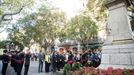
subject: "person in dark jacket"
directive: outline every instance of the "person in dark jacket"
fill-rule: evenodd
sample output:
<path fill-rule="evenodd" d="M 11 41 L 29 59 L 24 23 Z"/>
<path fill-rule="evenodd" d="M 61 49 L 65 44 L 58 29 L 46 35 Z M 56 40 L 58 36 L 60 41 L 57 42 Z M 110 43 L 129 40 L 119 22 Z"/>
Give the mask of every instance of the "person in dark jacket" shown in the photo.
<path fill-rule="evenodd" d="M 99 57 L 97 53 L 97 51 L 98 50 L 94 49 L 92 54 L 91 57 L 91 66 L 96 67 L 98 67 L 100 63 L 101 59 Z"/>
<path fill-rule="evenodd" d="M 24 71 L 24 75 L 28 75 L 29 65 L 30 67 L 30 60 L 31 54 L 28 47 L 27 49 L 26 47 L 25 52 L 25 57 L 24 55 L 25 58 L 24 63 L 25 61 L 24 65 L 25 67 Z"/>
<path fill-rule="evenodd" d="M 60 70 L 60 64 L 61 66 L 60 61 L 60 57 L 59 52 L 56 52 L 56 68 L 59 72 Z"/>
<path fill-rule="evenodd" d="M 54 72 L 56 72 L 56 51 L 54 51 L 51 57 L 52 70 Z"/>
<path fill-rule="evenodd" d="M 11 61 L 11 65 L 16 73 L 17 71 L 17 64 L 16 66 L 17 62 L 16 59 L 17 61 L 17 53 L 18 52 L 14 51 L 12 53 Z"/>
<path fill-rule="evenodd" d="M 60 68 L 63 69 L 65 62 L 65 56 L 62 54 L 59 55 L 60 59 L 59 64 L 60 64 Z"/>
<path fill-rule="evenodd" d="M 18 52 L 17 55 L 17 61 L 16 59 L 17 65 L 16 63 L 17 67 L 17 75 L 21 75 L 22 67 L 23 69 L 24 57 L 24 53 L 22 52 Z"/>
<path fill-rule="evenodd" d="M 79 57 L 78 59 L 78 55 L 77 51 L 74 55 L 73 60 L 73 62 L 78 62 Z"/>
<path fill-rule="evenodd" d="M 6 71 L 8 66 L 9 58 L 8 54 L 6 53 L 9 51 L 5 50 L 3 51 L 2 62 L 3 63 L 2 70 L 2 75 L 6 75 Z"/>
<path fill-rule="evenodd" d="M 39 62 L 38 71 L 39 73 L 42 72 L 44 59 L 44 54 L 41 49 L 39 55 L 38 53 Z"/>
<path fill-rule="evenodd" d="M 85 66 L 87 64 L 89 57 L 88 51 L 85 51 L 82 55 L 82 65 Z"/>

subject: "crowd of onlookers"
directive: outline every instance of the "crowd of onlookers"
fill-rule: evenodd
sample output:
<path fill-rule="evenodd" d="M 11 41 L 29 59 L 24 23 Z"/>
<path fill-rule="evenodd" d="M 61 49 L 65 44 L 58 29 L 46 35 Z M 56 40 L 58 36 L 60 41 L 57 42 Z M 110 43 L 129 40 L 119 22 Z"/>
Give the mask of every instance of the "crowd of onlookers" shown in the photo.
<path fill-rule="evenodd" d="M 78 62 L 82 64 L 82 66 L 91 66 L 96 67 L 100 64 L 101 60 L 101 50 L 96 48 L 97 49 L 88 49 L 84 51 L 83 50 L 79 50 L 79 52 L 75 47 L 74 49 L 70 51 L 62 52 L 62 53 L 58 51 L 47 51 L 43 52 L 42 50 L 39 50 L 39 53 L 35 56 L 31 53 L 30 52 L 28 48 L 27 48 L 22 51 L 10 51 L 10 52 L 6 50 L 3 51 L 2 61 L 3 65 L 2 70 L 2 75 L 6 75 L 6 70 L 9 63 L 10 63 L 10 64 L 14 69 L 17 75 L 21 75 L 21 72 L 24 64 L 24 75 L 28 75 L 28 72 L 30 63 L 30 59 L 34 60 L 33 59 L 32 57 L 34 57 L 36 61 L 38 57 L 39 64 L 38 67 L 38 73 L 43 72 L 43 65 L 45 62 L 45 72 L 50 72 L 50 71 L 54 72 L 59 71 L 62 69 L 63 69 L 64 65 L 67 63 L 71 65 L 74 63 L 72 62 Z"/>
<path fill-rule="evenodd" d="M 69 63 L 71 66 L 73 63 L 74 62 L 78 62 L 82 64 L 82 66 L 86 66 L 89 67 L 87 66 L 92 67 L 90 66 L 94 67 L 98 67 L 101 61 L 101 57 L 102 53 L 101 55 L 101 50 L 96 48 L 97 49 L 88 49 L 84 51 L 80 50 L 82 51 L 77 51 L 77 49 L 73 49 L 72 51 L 68 51 L 64 53 L 61 53 L 57 51 L 50 52 L 46 52 L 45 55 L 45 65 L 48 65 L 46 66 L 45 67 L 45 71 L 47 72 L 51 71 L 55 72 L 57 69 L 58 71 L 63 68 L 66 63 Z"/>

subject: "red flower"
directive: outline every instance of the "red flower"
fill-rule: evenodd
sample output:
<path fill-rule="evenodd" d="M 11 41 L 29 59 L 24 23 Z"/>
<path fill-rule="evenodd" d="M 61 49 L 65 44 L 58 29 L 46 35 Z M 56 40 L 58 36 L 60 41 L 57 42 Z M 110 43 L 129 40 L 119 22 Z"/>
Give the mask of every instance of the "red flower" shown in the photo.
<path fill-rule="evenodd" d="M 130 75 L 134 75 L 134 73 L 130 73 Z"/>
<path fill-rule="evenodd" d="M 133 73 L 134 73 L 134 69 L 130 69 L 130 72 Z"/>
<path fill-rule="evenodd" d="M 111 75 L 113 68 L 112 67 L 108 67 L 108 70 L 107 68 L 106 73 L 107 75 Z"/>
<path fill-rule="evenodd" d="M 122 74 L 127 75 L 125 74 L 129 75 L 127 74 L 131 75 L 134 75 L 134 69 L 121 69 L 117 68 L 119 69 L 114 69 L 111 67 L 110 66 L 107 70 L 101 69 L 97 68 L 99 69 L 97 69 L 93 67 L 84 67 L 80 69 L 73 72 L 71 75 L 84 75 L 82 74 L 86 75 L 84 74 L 89 75 L 87 74 L 92 75 L 124 75 Z"/>
<path fill-rule="evenodd" d="M 113 75 L 122 75 L 123 70 L 121 69 L 114 69 L 112 72 Z"/>

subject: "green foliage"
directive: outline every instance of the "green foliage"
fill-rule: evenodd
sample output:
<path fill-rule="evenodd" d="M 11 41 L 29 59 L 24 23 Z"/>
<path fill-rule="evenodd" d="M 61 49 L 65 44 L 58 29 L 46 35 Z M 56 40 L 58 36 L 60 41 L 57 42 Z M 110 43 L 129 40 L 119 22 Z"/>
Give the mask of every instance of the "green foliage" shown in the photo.
<path fill-rule="evenodd" d="M 98 32 L 98 28 L 95 22 L 91 20 L 92 19 L 88 16 L 83 15 L 79 15 L 77 16 L 76 16 L 70 20 L 71 21 L 67 24 L 66 28 L 68 29 L 66 29 L 67 33 L 67 36 L 72 39 L 77 40 L 83 43 L 84 42 L 86 42 L 90 40 L 94 37 L 96 37 Z"/>
<path fill-rule="evenodd" d="M 128 10 L 133 14 L 134 14 L 134 0 L 131 0 L 131 1 L 133 4 L 132 5 L 128 7 Z M 131 15 L 130 14 L 131 22 L 130 20 L 131 24 L 131 27 L 134 32 L 134 15 Z"/>
<path fill-rule="evenodd" d="M 66 63 L 63 69 L 63 75 L 68 75 L 70 68 L 71 70 L 71 65 L 67 63 L 67 65 Z"/>
<path fill-rule="evenodd" d="M 49 9 L 45 8 L 47 7 L 44 7 L 40 8 L 38 13 L 35 13 L 28 15 L 21 19 L 19 19 L 17 23 L 12 30 L 10 34 L 11 34 L 9 38 L 13 40 L 19 41 L 20 42 L 24 44 L 22 45 L 28 45 L 32 39 L 37 43 L 46 47 L 48 47 L 48 46 L 53 44 L 55 39 L 58 37 L 60 31 L 60 27 L 62 23 L 63 24 L 65 20 L 64 13 L 55 11 L 56 12 L 53 12 Z M 44 42 L 44 44 L 41 43 Z"/>
<path fill-rule="evenodd" d="M 82 64 L 78 62 L 73 62 L 72 66 L 69 64 L 68 63 L 66 64 L 65 65 L 63 69 L 63 75 L 69 75 L 69 72 L 72 71 L 79 70 L 82 66 Z"/>
<path fill-rule="evenodd" d="M 12 28 L 7 30 L 10 32 L 9 35 L 9 39 L 13 41 L 17 41 L 21 43 L 25 46 L 28 46 L 29 45 L 31 40 L 33 39 L 33 35 L 36 33 L 34 33 L 35 29 L 34 31 L 34 25 L 33 24 L 36 19 L 34 18 L 36 17 L 35 14 L 31 14 L 33 15 L 28 15 L 23 18 L 18 20 L 17 24 L 13 26 L 15 27 Z"/>
<path fill-rule="evenodd" d="M 101 21 L 106 19 L 106 8 L 104 4 L 104 0 L 88 0 L 87 4 L 88 12 L 91 14 L 92 18 L 96 20 L 97 21 Z"/>
<path fill-rule="evenodd" d="M 1 6 L 6 7 L 8 8 L 6 9 L 15 10 L 23 6 L 29 6 L 33 5 L 34 1 L 35 0 L 3 0 L 4 5 Z"/>
<path fill-rule="evenodd" d="M 3 13 L 3 12 L 0 8 L 0 15 L 4 14 Z"/>
<path fill-rule="evenodd" d="M 134 32 L 134 16 L 130 16 L 131 18 L 131 27 Z"/>
<path fill-rule="evenodd" d="M 15 30 L 11 32 L 9 36 L 10 40 L 15 41 L 16 41 L 23 44 L 25 46 L 27 46 L 29 44 L 30 40 L 31 39 L 27 39 L 28 37 L 23 34 L 22 31 L 17 30 L 13 29 Z"/>
<path fill-rule="evenodd" d="M 24 47 L 22 44 L 16 41 L 15 41 L 3 40 L 5 41 L 0 41 L 0 49 L 5 49 L 7 45 L 11 45 L 13 42 L 14 45 L 18 45 L 20 47 L 21 51 Z"/>
<path fill-rule="evenodd" d="M 72 70 L 77 70 L 81 68 L 82 66 L 82 64 L 78 62 L 75 61 L 72 65 Z"/>
<path fill-rule="evenodd" d="M 33 39 L 35 40 L 35 41 L 39 43 L 41 42 L 41 44 L 44 39 L 45 41 L 46 46 L 48 46 L 48 44 L 52 45 L 53 44 L 55 39 L 58 38 L 59 34 L 60 35 L 61 30 L 60 27 L 61 29 L 60 25 L 61 27 L 62 23 L 63 25 L 65 20 L 64 13 L 55 11 L 56 12 L 51 12 L 50 10 L 45 8 L 45 9 L 40 11 L 40 13 L 38 13 L 38 17 L 40 17 L 40 19 L 37 19 L 35 25 L 35 29 L 36 31 L 34 37 L 37 37 Z"/>
<path fill-rule="evenodd" d="M 0 41 L 0 49 L 5 49 L 7 44 L 10 43 L 11 45 L 11 41 Z"/>
<path fill-rule="evenodd" d="M 14 41 L 17 41 L 21 43 L 26 46 L 27 45 L 29 44 L 32 39 L 36 42 L 40 44 L 41 45 L 48 47 L 48 46 L 53 45 L 54 41 L 56 38 L 60 38 L 60 40 L 63 40 L 67 38 L 77 40 L 83 43 L 86 42 L 87 42 L 97 36 L 98 31 L 98 27 L 94 21 L 92 20 L 90 16 L 82 14 L 78 15 L 73 18 L 66 24 L 66 21 L 65 16 L 63 12 L 60 12 L 55 10 L 51 10 L 46 6 L 44 5 L 40 8 L 39 9 L 37 13 L 36 13 L 25 15 L 24 16 L 24 17 L 18 20 L 17 24 L 14 25 L 13 29 L 11 29 L 9 38 Z M 14 5 L 19 7 L 25 5 L 31 4 L 33 3 L 30 3 L 34 1 L 30 0 L 19 1 L 14 0 L 12 1 Z M 101 0 L 97 7 L 102 6 L 102 3 Z M 90 10 L 94 8 L 91 6 L 89 6 L 90 4 L 88 5 Z M 98 11 L 102 11 L 103 13 L 103 8 L 102 8 Z M 6 0 L 4 1 L 10 2 L 12 2 L 8 0 Z M 98 13 L 101 14 L 101 12 Z M 89 3 L 91 2 L 87 2 Z M 94 1 L 93 3 L 95 3 Z M 30 2 L 27 2 L 28 1 Z"/>

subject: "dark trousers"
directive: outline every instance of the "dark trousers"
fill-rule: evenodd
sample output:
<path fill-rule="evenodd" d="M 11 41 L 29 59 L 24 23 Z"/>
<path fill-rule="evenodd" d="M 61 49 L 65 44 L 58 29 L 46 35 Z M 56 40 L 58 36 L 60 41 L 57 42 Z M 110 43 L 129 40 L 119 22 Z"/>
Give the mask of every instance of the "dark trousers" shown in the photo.
<path fill-rule="evenodd" d="M 8 63 L 3 63 L 2 71 L 2 75 L 6 75 L 6 71 L 8 66 Z"/>
<path fill-rule="evenodd" d="M 50 62 L 49 64 L 46 60 L 45 62 L 45 72 L 49 72 Z"/>
<path fill-rule="evenodd" d="M 38 72 L 42 72 L 43 66 L 43 62 L 41 61 L 39 61 Z"/>
<path fill-rule="evenodd" d="M 18 64 L 14 62 L 16 61 L 11 61 L 11 65 L 16 73 L 17 71 L 17 65 L 15 64 Z"/>
<path fill-rule="evenodd" d="M 25 65 L 24 75 L 28 75 L 29 65 Z"/>
<path fill-rule="evenodd" d="M 52 62 L 52 71 L 55 72 L 56 72 L 56 62 Z"/>
<path fill-rule="evenodd" d="M 60 71 L 60 67 L 61 65 L 59 61 L 57 62 L 56 63 L 56 68 L 59 72 Z"/>
<path fill-rule="evenodd" d="M 23 64 L 18 64 L 17 67 L 17 75 L 21 75 L 22 67 L 23 69 Z"/>
<path fill-rule="evenodd" d="M 16 64 L 18 64 L 16 60 L 15 62 L 16 58 L 14 61 L 12 58 L 11 65 L 14 69 L 17 74 L 18 65 Z"/>
<path fill-rule="evenodd" d="M 64 61 L 60 61 L 59 63 L 60 69 L 63 69 L 64 65 Z"/>
<path fill-rule="evenodd" d="M 37 61 L 37 56 L 35 56 L 35 61 Z"/>
<path fill-rule="evenodd" d="M 62 61 L 59 61 L 60 66 L 60 70 L 62 67 Z"/>

